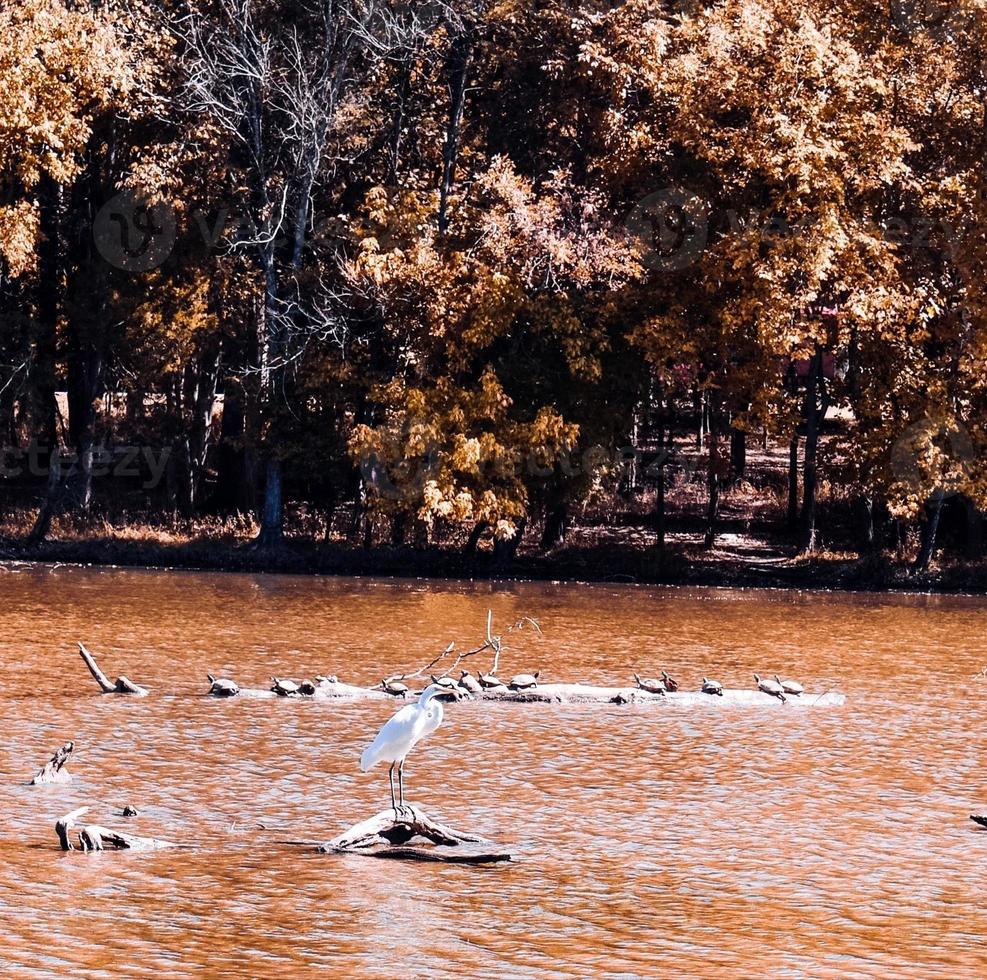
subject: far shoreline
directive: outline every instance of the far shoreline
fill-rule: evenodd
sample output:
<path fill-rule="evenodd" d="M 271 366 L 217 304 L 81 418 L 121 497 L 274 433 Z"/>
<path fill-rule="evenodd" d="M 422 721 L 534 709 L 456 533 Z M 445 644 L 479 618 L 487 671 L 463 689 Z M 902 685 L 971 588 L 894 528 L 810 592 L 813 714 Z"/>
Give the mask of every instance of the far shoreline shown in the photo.
<path fill-rule="evenodd" d="M 395 579 L 653 586 L 917 595 L 928 594 L 982 596 L 987 593 L 987 564 L 980 562 L 953 562 L 919 573 L 883 554 L 860 558 L 809 556 L 794 556 L 772 564 L 711 554 L 697 561 L 671 549 L 662 556 L 634 549 L 570 549 L 546 555 L 520 554 L 508 563 L 498 563 L 491 554 L 481 553 L 468 557 L 453 549 L 381 546 L 365 549 L 290 537 L 277 549 L 259 550 L 247 542 L 218 541 L 207 537 L 176 543 L 137 541 L 111 536 L 93 536 L 68 540 L 51 539 L 31 548 L 19 539 L 0 539 L 0 562 L 5 564 L 62 565 L 199 572 L 263 573 Z"/>

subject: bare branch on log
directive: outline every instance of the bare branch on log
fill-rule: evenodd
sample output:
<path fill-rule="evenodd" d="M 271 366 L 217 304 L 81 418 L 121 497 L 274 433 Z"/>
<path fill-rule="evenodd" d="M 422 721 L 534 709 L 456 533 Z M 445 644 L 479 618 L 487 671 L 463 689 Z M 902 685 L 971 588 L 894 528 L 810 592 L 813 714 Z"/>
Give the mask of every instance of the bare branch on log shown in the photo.
<path fill-rule="evenodd" d="M 68 741 L 56 751 L 42 769 L 31 781 L 30 785 L 44 785 L 69 781 L 72 775 L 64 768 L 74 748 L 74 742 Z"/>
<path fill-rule="evenodd" d="M 510 853 L 496 849 L 490 842 L 479 836 L 458 831 L 431 819 L 417 807 L 407 805 L 398 809 L 387 809 L 360 823 L 318 848 L 321 853 L 345 853 L 384 858 L 451 863 L 492 863 L 512 860 Z M 429 846 L 410 845 L 411 841 L 417 837 L 429 842 Z"/>
<path fill-rule="evenodd" d="M 144 696 L 148 695 L 148 690 L 132 682 L 126 676 L 120 675 L 113 684 L 99 667 L 93 656 L 83 644 L 77 641 L 80 650 L 80 654 L 90 672 L 99 685 L 103 693 L 129 694 L 139 696 Z"/>
<path fill-rule="evenodd" d="M 487 639 L 476 647 L 458 653 L 453 660 L 441 669 L 446 676 L 451 676 L 463 661 L 489 650 L 493 652 L 492 665 L 489 672 L 496 674 L 501 653 L 507 647 L 503 642 L 503 636 L 522 629 L 528 624 L 540 634 L 541 628 L 537 620 L 531 617 L 522 617 L 508 627 L 504 634 L 493 635 L 492 630 L 492 610 L 488 610 L 486 633 Z M 438 668 L 441 662 L 456 649 L 453 641 L 445 650 L 429 662 L 418 668 L 405 673 L 392 675 L 387 680 L 402 681 L 426 676 Z M 377 685 L 376 690 L 383 686 Z"/>
<path fill-rule="evenodd" d="M 89 806 L 82 806 L 58 819 L 55 826 L 56 831 L 62 850 L 69 851 L 74 849 L 67 832 L 74 826 L 75 820 L 79 817 L 88 812 Z"/>

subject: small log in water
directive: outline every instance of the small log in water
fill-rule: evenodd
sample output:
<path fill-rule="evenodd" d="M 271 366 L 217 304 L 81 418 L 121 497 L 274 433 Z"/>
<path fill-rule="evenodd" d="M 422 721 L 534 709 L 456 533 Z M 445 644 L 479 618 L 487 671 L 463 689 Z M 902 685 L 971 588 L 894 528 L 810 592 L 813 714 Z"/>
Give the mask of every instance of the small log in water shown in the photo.
<path fill-rule="evenodd" d="M 139 696 L 144 696 L 148 695 L 148 690 L 132 682 L 126 676 L 120 675 L 113 684 L 99 667 L 93 656 L 82 643 L 77 641 L 82 658 L 90 672 L 99 685 L 103 693 L 129 694 Z"/>
<path fill-rule="evenodd" d="M 979 825 L 987 828 L 987 815 L 970 814 L 970 819 Z"/>
<path fill-rule="evenodd" d="M 59 748 L 36 776 L 31 781 L 30 785 L 45 785 L 70 781 L 72 776 L 65 767 L 74 748 L 74 743 L 70 741 Z"/>
<path fill-rule="evenodd" d="M 387 809 L 360 823 L 318 848 L 321 853 L 344 853 L 391 859 L 472 864 L 505 862 L 511 860 L 511 855 L 479 836 L 462 832 L 434 821 L 416 806 L 406 805 L 397 809 Z M 410 843 L 417 837 L 428 844 L 417 845 Z"/>
<path fill-rule="evenodd" d="M 76 829 L 76 820 L 89 811 L 89 806 L 83 806 L 58 819 L 55 828 L 62 850 L 67 851 L 77 850 L 70 837 L 70 833 L 74 828 L 77 832 L 78 849 L 85 851 L 104 850 L 107 846 L 117 849 L 144 851 L 179 846 L 175 843 L 155 838 L 140 837 L 93 824 Z"/>

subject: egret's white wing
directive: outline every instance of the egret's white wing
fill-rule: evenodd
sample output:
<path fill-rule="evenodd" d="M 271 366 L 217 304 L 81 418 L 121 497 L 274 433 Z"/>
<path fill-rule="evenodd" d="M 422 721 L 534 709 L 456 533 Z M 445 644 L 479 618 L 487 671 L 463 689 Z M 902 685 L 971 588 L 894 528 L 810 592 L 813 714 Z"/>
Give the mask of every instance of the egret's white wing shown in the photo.
<path fill-rule="evenodd" d="M 441 715 L 434 705 L 430 710 L 424 710 L 416 703 L 401 708 L 380 730 L 372 742 L 363 752 L 360 762 L 361 770 L 366 771 L 381 761 L 391 762 L 400 761 L 423 736 L 435 729 L 441 720 Z"/>

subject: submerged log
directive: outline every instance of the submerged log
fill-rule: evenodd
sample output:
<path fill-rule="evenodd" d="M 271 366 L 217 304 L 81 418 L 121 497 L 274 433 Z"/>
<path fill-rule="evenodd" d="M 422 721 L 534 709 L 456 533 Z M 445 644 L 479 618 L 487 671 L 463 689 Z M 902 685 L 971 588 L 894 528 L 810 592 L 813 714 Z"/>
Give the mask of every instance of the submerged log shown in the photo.
<path fill-rule="evenodd" d="M 72 851 L 76 849 L 70 837 L 70 831 L 76 829 L 78 848 L 83 851 L 99 851 L 107 847 L 140 851 L 153 850 L 179 846 L 172 842 L 154 838 L 140 837 L 93 824 L 76 828 L 76 820 L 89 811 L 89 806 L 83 806 L 58 819 L 55 828 L 62 851 Z"/>
<path fill-rule="evenodd" d="M 59 748 L 41 770 L 31 781 L 30 785 L 43 785 L 66 782 L 71 780 L 71 775 L 65 767 L 74 748 L 74 743 L 70 741 Z"/>
<path fill-rule="evenodd" d="M 712 695 L 697 691 L 681 691 L 655 694 L 634 686 L 624 687 L 611 687 L 577 684 L 553 684 L 540 684 L 534 688 L 515 691 L 505 686 L 487 689 L 478 697 L 483 700 L 529 703 L 588 703 L 645 704 L 664 703 L 682 705 L 696 705 L 700 704 L 757 706 L 773 704 L 782 707 L 786 704 L 798 707 L 815 706 L 839 706 L 845 703 L 845 695 L 834 692 L 815 694 L 808 692 L 799 696 L 788 696 L 784 704 L 778 699 L 759 690 L 725 689 L 721 695 Z"/>
<path fill-rule="evenodd" d="M 367 688 L 344 683 L 333 677 L 316 676 L 315 682 L 303 682 L 297 695 L 293 696 L 287 700 L 295 700 L 307 698 L 345 700 L 396 700 L 391 696 L 378 689 Z M 239 688 L 239 697 L 258 699 L 279 698 L 278 694 L 268 689 Z"/>
<path fill-rule="evenodd" d="M 749 689 L 725 689 L 721 695 L 706 694 L 701 691 L 679 691 L 655 694 L 635 686 L 613 687 L 572 683 L 549 683 L 518 690 L 505 685 L 484 689 L 479 693 L 470 692 L 470 697 L 480 701 L 500 701 L 513 703 L 548 704 L 647 704 L 763 706 L 784 706 L 780 700 L 759 690 Z M 364 699 L 386 700 L 401 703 L 402 699 L 386 693 L 378 688 L 365 688 L 321 678 L 311 696 L 317 699 L 359 700 Z M 834 707 L 844 705 L 847 697 L 840 693 L 829 691 L 816 694 L 807 692 L 800 696 L 787 695 L 785 704 L 797 707 Z M 240 689 L 240 696 L 251 698 L 277 698 L 270 690 Z M 410 691 L 408 701 L 415 700 L 420 692 Z"/>
<path fill-rule="evenodd" d="M 987 815 L 970 814 L 970 819 L 974 822 L 981 826 L 987 827 Z"/>
<path fill-rule="evenodd" d="M 505 862 L 511 860 L 511 855 L 480 836 L 461 832 L 433 820 L 417 807 L 407 804 L 400 808 L 384 810 L 372 817 L 355 825 L 342 834 L 318 847 L 319 853 L 346 853 L 389 859 L 472 864 Z M 422 839 L 422 844 L 411 844 L 416 837 Z"/>
<path fill-rule="evenodd" d="M 90 672 L 99 685 L 103 693 L 129 694 L 139 696 L 144 696 L 148 695 L 148 690 L 132 682 L 124 675 L 120 676 L 112 683 L 99 667 L 93 656 L 82 643 L 77 641 L 81 656 Z"/>

